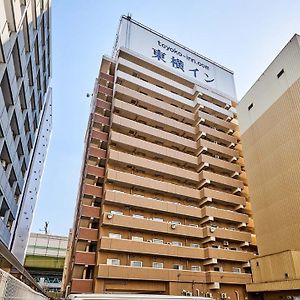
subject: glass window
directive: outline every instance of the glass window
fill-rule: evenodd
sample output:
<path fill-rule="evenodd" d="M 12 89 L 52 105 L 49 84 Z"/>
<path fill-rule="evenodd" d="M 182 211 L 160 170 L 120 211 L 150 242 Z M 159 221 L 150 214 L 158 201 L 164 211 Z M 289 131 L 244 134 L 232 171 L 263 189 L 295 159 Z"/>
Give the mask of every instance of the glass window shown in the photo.
<path fill-rule="evenodd" d="M 162 269 L 163 267 L 163 263 L 159 262 L 153 262 L 152 265 L 153 268 Z"/>
<path fill-rule="evenodd" d="M 130 266 L 135 267 L 142 267 L 142 261 L 131 261 L 130 264 Z"/>
<path fill-rule="evenodd" d="M 136 236 L 132 236 L 131 240 L 132 239 L 134 241 L 138 241 L 142 242 L 143 241 L 143 237 Z"/>
<path fill-rule="evenodd" d="M 115 233 L 109 233 L 109 238 L 121 239 L 121 234 Z"/>
<path fill-rule="evenodd" d="M 109 258 L 108 260 L 107 258 L 107 265 L 120 265 L 120 260 L 118 259 L 113 259 Z"/>

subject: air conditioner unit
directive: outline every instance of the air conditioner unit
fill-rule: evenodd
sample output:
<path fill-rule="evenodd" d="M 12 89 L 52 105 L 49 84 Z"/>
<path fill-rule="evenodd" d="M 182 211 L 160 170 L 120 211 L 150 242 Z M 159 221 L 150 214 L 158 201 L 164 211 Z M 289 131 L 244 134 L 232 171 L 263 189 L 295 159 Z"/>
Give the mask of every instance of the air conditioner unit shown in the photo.
<path fill-rule="evenodd" d="M 215 158 L 219 159 L 220 158 L 219 155 L 215 155 Z"/>
<path fill-rule="evenodd" d="M 213 232 L 217 229 L 214 227 L 210 227 L 210 232 L 214 233 Z"/>
<path fill-rule="evenodd" d="M 224 241 L 223 244 L 225 246 L 229 246 L 229 242 L 228 241 Z"/>
<path fill-rule="evenodd" d="M 171 223 L 171 228 L 174 229 L 176 228 L 176 223 Z"/>
<path fill-rule="evenodd" d="M 186 296 L 193 296 L 193 293 L 191 291 L 187 291 L 186 294 Z"/>
<path fill-rule="evenodd" d="M 107 214 L 107 218 L 110 219 L 114 218 L 113 217 L 113 215 L 114 214 L 111 213 Z"/>
<path fill-rule="evenodd" d="M 206 297 L 212 298 L 212 293 L 208 292 L 207 292 L 203 295 Z"/>
<path fill-rule="evenodd" d="M 152 243 L 154 241 L 150 240 L 147 240 L 147 242 Z"/>
<path fill-rule="evenodd" d="M 227 294 L 225 293 L 221 293 L 221 299 L 227 299 Z"/>

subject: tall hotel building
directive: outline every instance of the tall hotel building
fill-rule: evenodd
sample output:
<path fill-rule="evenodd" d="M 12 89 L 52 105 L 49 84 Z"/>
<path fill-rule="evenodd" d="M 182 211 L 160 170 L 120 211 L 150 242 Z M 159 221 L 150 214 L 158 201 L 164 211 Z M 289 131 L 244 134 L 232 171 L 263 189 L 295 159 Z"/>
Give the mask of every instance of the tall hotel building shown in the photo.
<path fill-rule="evenodd" d="M 47 151 L 51 129 L 51 91 L 49 84 L 51 74 L 50 25 L 50 0 L 0 0 L 0 268 L 9 270 L 13 267 L 14 272 L 27 273 L 22 266 L 24 259 L 34 210 Z"/>
<path fill-rule="evenodd" d="M 249 261 L 256 254 L 256 245 L 241 147 L 235 114 L 236 98 L 233 76 L 231 71 L 138 23 L 129 17 L 122 17 L 112 58 L 103 56 L 94 91 L 85 143 L 85 151 L 74 224 L 66 290 L 71 293 L 148 293 L 178 295 L 205 295 L 220 299 L 246 299 L 245 284 L 251 281 Z"/>
<path fill-rule="evenodd" d="M 294 299 L 300 299 L 300 181 L 300 94 L 300 36 L 296 35 L 292 38 L 245 95 L 238 106 L 238 113 L 241 125 L 241 136 L 244 147 L 245 159 L 250 189 L 251 199 L 253 203 L 253 215 L 257 237 L 258 256 L 250 262 L 253 275 L 253 283 L 246 286 L 248 292 L 259 299 L 271 300 Z"/>

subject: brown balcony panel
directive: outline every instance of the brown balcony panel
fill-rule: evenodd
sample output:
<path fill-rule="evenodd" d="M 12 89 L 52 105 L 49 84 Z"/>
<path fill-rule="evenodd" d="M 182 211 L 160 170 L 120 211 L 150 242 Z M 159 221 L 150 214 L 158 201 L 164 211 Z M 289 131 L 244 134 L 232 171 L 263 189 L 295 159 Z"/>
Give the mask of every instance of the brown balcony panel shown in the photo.
<path fill-rule="evenodd" d="M 255 256 L 252 252 L 242 251 L 229 250 L 221 249 L 209 248 L 205 248 L 205 257 L 210 258 L 216 258 L 222 260 L 227 260 L 236 262 L 237 261 L 243 262 L 247 262 L 251 259 L 255 257 Z"/>
<path fill-rule="evenodd" d="M 177 257 L 199 259 L 204 259 L 205 257 L 204 252 L 204 248 L 182 247 L 163 244 L 158 244 L 146 242 L 142 242 L 134 241 L 123 239 L 111 239 L 106 237 L 102 237 L 100 247 L 101 249 L 111 251 L 119 251 L 133 253 L 139 253 L 171 257 Z"/>
<path fill-rule="evenodd" d="M 247 262 L 254 257 L 254 254 L 250 252 L 237 251 L 221 249 L 209 248 L 196 248 L 181 246 L 176 246 L 165 244 L 157 244 L 144 241 L 145 242 L 141 242 L 124 239 L 113 239 L 106 237 L 101 237 L 100 249 L 107 251 L 125 252 L 130 253 L 146 254 L 158 256 L 175 257 L 187 258 L 194 259 L 207 259 L 216 258 L 221 260 L 236 261 Z"/>
<path fill-rule="evenodd" d="M 201 199 L 205 200 L 206 199 L 210 199 L 225 203 L 233 205 L 246 205 L 246 200 L 244 197 L 231 194 L 224 192 L 211 189 L 207 188 L 203 188 L 200 192 L 201 196 Z"/>
<path fill-rule="evenodd" d="M 104 125 L 109 125 L 109 118 L 96 113 L 93 114 L 93 119 L 95 123 L 106 124 Z"/>
<path fill-rule="evenodd" d="M 182 236 L 188 236 L 198 238 L 204 238 L 204 229 L 191 226 L 178 225 L 173 229 L 171 228 L 171 224 L 166 222 L 158 222 L 151 220 L 134 218 L 130 216 L 118 215 L 113 215 L 112 219 L 107 218 L 108 213 L 104 213 L 102 221 L 103 225 L 110 226 L 125 228 L 132 228 L 144 231 L 160 232 L 162 233 L 175 235 Z"/>
<path fill-rule="evenodd" d="M 98 92 L 111 96 L 113 95 L 113 93 L 112 89 L 111 89 L 107 87 L 105 87 L 101 85 L 99 85 Z"/>
<path fill-rule="evenodd" d="M 163 102 L 152 97 L 145 95 L 121 85 L 116 84 L 115 87 L 115 92 L 126 96 L 131 99 L 133 98 L 134 99 L 149 107 L 150 108 L 155 109 L 159 108 L 159 110 L 163 112 L 170 113 L 176 116 L 181 116 L 181 117 L 193 122 L 194 120 L 194 114 L 187 111 L 178 107 L 176 107 L 165 102 Z"/>
<path fill-rule="evenodd" d="M 74 263 L 76 264 L 87 265 L 95 265 L 96 252 L 88 252 L 80 251 L 76 251 L 75 254 L 75 259 Z"/>
<path fill-rule="evenodd" d="M 122 205 L 134 207 L 141 208 L 152 211 L 161 211 L 169 214 L 186 216 L 201 219 L 205 217 L 211 216 L 215 218 L 224 220 L 228 220 L 239 223 L 248 222 L 248 215 L 232 211 L 210 207 L 205 207 L 201 208 L 173 203 L 174 202 L 163 201 L 151 198 L 148 198 L 138 195 L 122 193 L 110 190 L 106 190 L 104 197 L 105 202 L 113 203 L 116 205 Z"/>
<path fill-rule="evenodd" d="M 129 146 L 131 150 L 136 148 L 142 150 L 146 153 L 158 155 L 164 157 L 173 161 L 185 162 L 193 165 L 197 165 L 197 157 L 175 150 L 149 142 L 114 131 L 111 131 L 111 141 L 119 144 L 123 146 Z"/>
<path fill-rule="evenodd" d="M 103 100 L 101 99 L 97 99 L 96 102 L 96 107 L 97 107 L 109 110 L 111 109 L 111 103 Z"/>
<path fill-rule="evenodd" d="M 207 274 L 207 281 L 210 282 L 215 282 L 231 284 L 246 284 L 251 282 L 251 274 L 241 273 L 222 272 L 208 271 Z"/>
<path fill-rule="evenodd" d="M 101 187 L 93 186 L 95 185 L 84 184 L 83 187 L 82 193 L 84 194 L 91 195 L 95 197 L 102 197 L 102 193 L 103 191 Z"/>
<path fill-rule="evenodd" d="M 188 179 L 195 182 L 199 182 L 199 173 L 195 172 L 183 169 L 184 168 L 177 167 L 145 158 L 114 150 L 111 149 L 108 156 L 109 160 L 116 162 L 120 164 L 130 165 L 139 167 L 143 169 L 150 170 L 156 173 L 166 174 L 170 177 L 180 178 L 184 180 Z"/>
<path fill-rule="evenodd" d="M 100 216 L 100 208 L 98 207 L 86 205 L 82 205 L 81 210 L 81 215 L 87 217 L 99 218 Z"/>
<path fill-rule="evenodd" d="M 248 215 L 247 214 L 237 213 L 238 212 L 223 209 L 219 209 L 212 207 L 206 206 L 208 207 L 203 207 L 203 214 L 207 216 L 212 216 L 217 219 L 226 220 L 239 223 L 247 223 L 249 219 Z"/>
<path fill-rule="evenodd" d="M 107 141 L 108 139 L 108 134 L 104 132 L 100 132 L 95 130 L 92 130 L 91 137 L 92 138 L 103 141 Z"/>
<path fill-rule="evenodd" d="M 175 145 L 184 146 L 195 151 L 197 143 L 193 141 L 188 139 L 153 127 L 134 121 L 128 119 L 114 114 L 112 117 L 112 123 L 114 128 L 122 128 L 127 131 L 131 130 L 133 131 L 142 133 L 156 140 L 160 140 L 168 142 Z"/>
<path fill-rule="evenodd" d="M 136 268 L 128 266 L 113 266 L 102 264 L 98 266 L 98 278 L 104 278 L 125 279 L 134 280 L 138 279 L 152 281 L 150 280 L 163 281 L 178 281 L 178 274 L 180 277 L 180 281 L 190 282 L 194 282 L 196 283 L 201 282 L 205 282 L 206 278 L 205 272 L 194 272 L 187 270 L 160 269 L 151 268 L 147 267 L 140 268 Z"/>
<path fill-rule="evenodd" d="M 103 177 L 104 175 L 104 168 L 100 167 L 93 166 L 89 165 L 86 165 L 86 174 L 93 175 L 97 177 Z"/>
<path fill-rule="evenodd" d="M 198 149 L 201 149 L 202 147 L 207 148 L 209 152 L 218 153 L 222 155 L 223 156 L 227 156 L 230 158 L 234 157 L 238 158 L 239 156 L 238 152 L 236 150 L 232 149 L 229 148 L 222 145 L 217 144 L 200 138 L 198 142 Z"/>
<path fill-rule="evenodd" d="M 241 169 L 241 167 L 237 164 L 225 161 L 208 155 L 202 154 L 201 154 L 198 156 L 199 164 L 203 163 L 207 163 L 210 166 L 216 167 L 219 169 L 225 170 L 226 171 L 230 171 L 233 173 L 235 172 L 240 173 Z"/>
<path fill-rule="evenodd" d="M 238 126 L 235 124 L 231 122 L 226 122 L 228 121 L 223 120 L 212 115 L 206 113 L 202 111 L 199 111 L 199 118 L 204 120 L 204 124 L 209 123 L 210 125 L 213 124 L 218 125 L 215 127 L 220 127 L 228 131 L 229 129 L 234 130 L 236 130 Z"/>
<path fill-rule="evenodd" d="M 99 77 L 104 79 L 108 81 L 113 83 L 114 79 L 114 78 L 113 76 L 103 72 L 100 72 Z"/>
<path fill-rule="evenodd" d="M 88 155 L 91 156 L 98 158 L 106 158 L 107 152 L 108 151 L 98 148 L 97 148 L 90 146 L 88 149 Z"/>
<path fill-rule="evenodd" d="M 241 190 L 244 186 L 242 181 L 226 176 L 221 175 L 213 173 L 209 171 L 202 171 L 199 173 L 199 177 L 200 181 L 203 180 L 209 180 L 210 182 L 217 183 L 234 188 L 241 188 Z"/>
<path fill-rule="evenodd" d="M 133 114 L 137 115 L 134 118 L 139 117 L 143 119 L 147 119 L 147 123 L 152 125 L 155 126 L 159 124 L 163 127 L 165 127 L 174 128 L 182 133 L 189 133 L 193 135 L 196 133 L 195 127 L 188 125 L 183 123 L 158 114 L 147 110 L 126 102 L 116 99 L 115 99 L 114 103 L 114 107 L 119 108 L 117 109 L 125 111 L 127 116 Z"/>
<path fill-rule="evenodd" d="M 213 233 L 208 229 L 210 228 L 205 228 L 204 231 L 204 235 L 211 236 L 222 239 L 223 240 L 230 240 L 242 242 L 251 242 L 251 234 L 247 232 L 238 231 L 230 230 L 223 228 L 216 228 L 214 232 Z"/>
<path fill-rule="evenodd" d="M 93 291 L 93 279 L 77 279 L 73 278 L 71 284 L 71 293 L 92 293 Z"/>
<path fill-rule="evenodd" d="M 222 132 L 204 125 L 199 125 L 199 131 L 203 133 L 206 133 L 207 136 L 212 136 L 215 140 L 219 140 L 224 141 L 224 142 L 229 144 L 232 143 L 237 143 L 237 138 L 233 136 Z"/>
<path fill-rule="evenodd" d="M 162 191 L 169 194 L 174 195 L 189 197 L 195 199 L 200 199 L 200 190 L 190 188 L 176 184 L 164 182 L 161 181 L 139 176 L 132 174 L 124 172 L 108 169 L 107 172 L 107 178 L 108 180 L 117 182 L 128 185 L 138 186 L 154 191 Z"/>
<path fill-rule="evenodd" d="M 86 228 L 80 227 L 79 230 L 78 234 L 78 238 L 82 240 L 97 241 L 98 239 L 98 229 Z"/>

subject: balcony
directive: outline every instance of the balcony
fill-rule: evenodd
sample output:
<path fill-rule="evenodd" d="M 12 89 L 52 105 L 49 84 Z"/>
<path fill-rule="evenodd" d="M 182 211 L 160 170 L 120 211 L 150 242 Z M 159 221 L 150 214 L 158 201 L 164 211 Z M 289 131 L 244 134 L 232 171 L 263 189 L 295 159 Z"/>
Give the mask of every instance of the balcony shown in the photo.
<path fill-rule="evenodd" d="M 245 214 L 239 213 L 232 211 L 210 207 L 206 207 L 200 208 L 193 206 L 178 204 L 173 202 L 163 201 L 151 198 L 144 197 L 140 195 L 129 194 L 111 190 L 105 190 L 104 201 L 108 203 L 113 203 L 116 205 L 122 205 L 132 207 L 141 208 L 147 210 L 160 211 L 164 213 L 171 214 L 178 216 L 190 217 L 199 219 L 199 221 L 206 217 L 212 217 L 218 219 L 239 223 L 248 223 L 248 216 Z"/>
<path fill-rule="evenodd" d="M 92 241 L 97 241 L 98 239 L 98 229 L 86 228 L 80 227 L 78 233 L 78 239 Z"/>
<path fill-rule="evenodd" d="M 124 184 L 128 186 L 138 186 L 153 191 L 158 191 L 167 193 L 171 195 L 181 196 L 186 197 L 192 198 L 197 200 L 201 199 L 199 190 L 186 187 L 176 184 L 166 182 L 153 179 L 132 174 L 125 172 L 118 171 L 111 169 L 107 169 L 107 180 Z"/>
<path fill-rule="evenodd" d="M 111 131 L 111 141 L 112 141 L 123 146 L 130 150 L 139 149 L 148 154 L 156 156 L 164 157 L 168 161 L 176 161 L 181 163 L 185 163 L 194 165 L 198 165 L 197 158 L 195 156 L 162 146 L 149 142 L 130 136 L 115 131 Z"/>
<path fill-rule="evenodd" d="M 116 84 L 115 87 L 115 97 L 119 98 L 118 97 L 118 94 L 121 94 L 123 100 L 125 98 L 128 102 L 132 100 L 133 99 L 144 106 L 149 107 L 149 109 L 158 109 L 162 112 L 167 115 L 182 116 L 180 117 L 187 119 L 190 123 L 194 122 L 194 114 L 185 110 L 162 101 L 158 100 L 157 99 L 140 93 L 127 87 Z"/>
<path fill-rule="evenodd" d="M 226 144 L 227 146 L 234 145 L 237 143 L 237 139 L 233 136 L 213 128 L 203 125 L 199 125 L 199 133 L 203 135 L 204 133 L 206 137 L 210 139 L 218 142 L 221 144 Z"/>
<path fill-rule="evenodd" d="M 97 148 L 90 146 L 88 149 L 88 155 L 91 156 L 98 158 L 106 158 L 106 155 L 107 151 L 99 148 Z"/>
<path fill-rule="evenodd" d="M 251 274 L 243 273 L 220 272 L 211 271 L 207 271 L 206 273 L 207 277 L 206 277 L 208 282 L 216 282 L 230 284 L 241 284 L 243 285 L 251 282 Z"/>
<path fill-rule="evenodd" d="M 148 124 L 152 126 L 157 126 L 158 124 L 162 127 L 167 131 L 171 131 L 173 130 L 178 131 L 181 135 L 189 133 L 191 135 L 195 135 L 195 127 L 183 123 L 164 116 L 148 110 L 126 102 L 115 99 L 114 104 L 114 108 L 119 110 L 119 114 L 127 117 L 133 120 L 138 119 L 144 120 Z M 121 110 L 123 113 L 120 112 Z"/>
<path fill-rule="evenodd" d="M 77 279 L 73 278 L 71 282 L 71 293 L 92 293 L 93 291 L 93 279 Z"/>
<path fill-rule="evenodd" d="M 203 111 L 208 114 L 217 116 L 225 120 L 228 118 L 233 118 L 233 113 L 230 111 L 218 106 L 203 99 L 198 99 L 197 102 L 199 105 L 199 111 Z"/>
<path fill-rule="evenodd" d="M 98 90 L 98 92 L 106 95 L 111 96 L 113 95 L 113 93 L 112 89 L 101 85 L 99 85 Z"/>
<path fill-rule="evenodd" d="M 176 257 L 192 259 L 196 259 L 205 260 L 215 258 L 222 260 L 247 262 L 254 257 L 253 253 L 249 252 L 237 251 L 221 249 L 209 248 L 196 248 L 184 246 L 177 246 L 166 244 L 158 244 L 144 241 L 142 242 L 138 241 L 134 241 L 126 239 L 113 239 L 106 237 L 102 237 L 100 244 L 100 249 L 107 251 L 125 252 L 129 253 L 146 254 L 157 256 Z"/>
<path fill-rule="evenodd" d="M 94 113 L 93 116 L 93 121 L 96 123 L 102 124 L 109 125 L 109 118 L 104 116 L 100 114 Z"/>
<path fill-rule="evenodd" d="M 97 278 L 125 279 L 136 280 L 159 281 L 176 281 L 177 283 L 180 277 L 180 281 L 189 282 L 201 283 L 206 281 L 206 276 L 205 272 L 193 272 L 189 270 L 184 270 L 162 269 L 158 269 L 147 267 L 138 268 L 127 266 L 113 266 L 102 264 L 98 265 L 98 274 Z"/>
<path fill-rule="evenodd" d="M 198 114 L 199 119 L 201 124 L 204 124 L 210 127 L 215 127 L 219 129 L 220 130 L 227 132 L 231 130 L 231 131 L 235 131 L 236 130 L 238 126 L 231 122 L 226 121 L 216 117 L 210 114 L 206 113 L 202 111 L 199 111 Z"/>
<path fill-rule="evenodd" d="M 217 174 L 207 171 L 201 171 L 199 174 L 199 179 L 200 183 L 203 182 L 202 185 L 208 185 L 213 184 L 217 186 L 234 189 L 243 189 L 244 186 L 242 181 L 225 176 Z"/>
<path fill-rule="evenodd" d="M 213 155 L 218 155 L 224 157 L 226 157 L 230 162 L 230 160 L 233 161 L 233 159 L 237 160 L 239 156 L 238 152 L 235 150 L 228 147 L 223 146 L 213 142 L 200 138 L 198 141 L 197 149 L 200 149 L 200 153 L 199 154 L 202 152 L 207 152 Z"/>
<path fill-rule="evenodd" d="M 95 265 L 96 261 L 96 253 L 94 252 L 76 251 L 75 254 L 75 259 L 74 263 L 76 264 L 83 265 Z"/>
<path fill-rule="evenodd" d="M 184 181 L 188 180 L 192 181 L 196 183 L 199 181 L 199 174 L 195 172 L 183 169 L 184 168 L 177 167 L 164 163 L 153 160 L 130 154 L 110 149 L 108 154 L 108 158 L 112 163 L 112 161 L 119 164 L 127 166 L 128 165 L 138 167 L 145 170 L 152 171 L 153 175 L 156 173 L 164 174 L 168 177 L 174 178 L 178 178 Z"/>
<path fill-rule="evenodd" d="M 92 130 L 91 134 L 91 138 L 94 139 L 103 141 L 107 141 L 108 139 L 108 134 L 104 132 L 93 130 Z"/>
<path fill-rule="evenodd" d="M 230 174 L 231 176 L 239 174 L 241 171 L 241 167 L 237 164 L 233 163 L 223 160 L 207 155 L 203 154 L 198 155 L 199 166 L 200 164 L 200 169 L 204 168 L 207 169 L 212 168 L 217 171 L 222 172 L 224 172 Z"/>
<path fill-rule="evenodd" d="M 82 194 L 90 195 L 96 197 L 101 197 L 103 192 L 103 189 L 100 187 L 84 183 L 83 186 L 82 190 Z"/>
<path fill-rule="evenodd" d="M 152 139 L 153 142 L 160 141 L 167 144 L 171 147 L 176 145 L 182 148 L 186 147 L 192 150 L 196 150 L 196 142 L 172 133 L 167 132 L 135 121 L 113 114 L 112 117 L 112 127 L 117 129 L 128 134 L 130 131 L 141 134 L 145 135 L 147 138 Z"/>
<path fill-rule="evenodd" d="M 96 107 L 98 108 L 110 110 L 111 108 L 111 103 L 103 100 L 101 99 L 96 99 Z"/>
<path fill-rule="evenodd" d="M 157 94 L 163 99 L 167 102 L 174 103 L 178 103 L 178 105 L 182 106 L 183 104 L 189 106 L 189 107 L 193 107 L 194 105 L 193 101 L 190 100 L 183 97 L 178 94 L 173 93 L 152 83 L 146 82 L 136 77 L 131 76 L 123 71 L 117 70 L 116 75 L 117 80 L 116 81 L 117 83 L 122 82 L 122 85 L 134 89 L 132 90 L 142 89 L 149 93 L 153 95 Z"/>
<path fill-rule="evenodd" d="M 96 177 L 103 177 L 104 175 L 104 168 L 90 165 L 86 165 L 85 172 L 86 175 L 92 175 Z"/>
<path fill-rule="evenodd" d="M 83 216 L 93 218 L 99 218 L 100 216 L 100 209 L 99 207 L 84 205 L 82 205 L 81 208 L 81 216 Z"/>
<path fill-rule="evenodd" d="M 202 190 L 201 188 L 200 194 L 201 204 L 203 204 L 207 202 L 218 202 L 229 205 L 235 206 L 239 206 L 243 207 L 246 203 L 246 199 L 244 197 L 235 195 L 233 194 L 227 193 L 220 191 L 207 188 L 203 188 Z"/>

